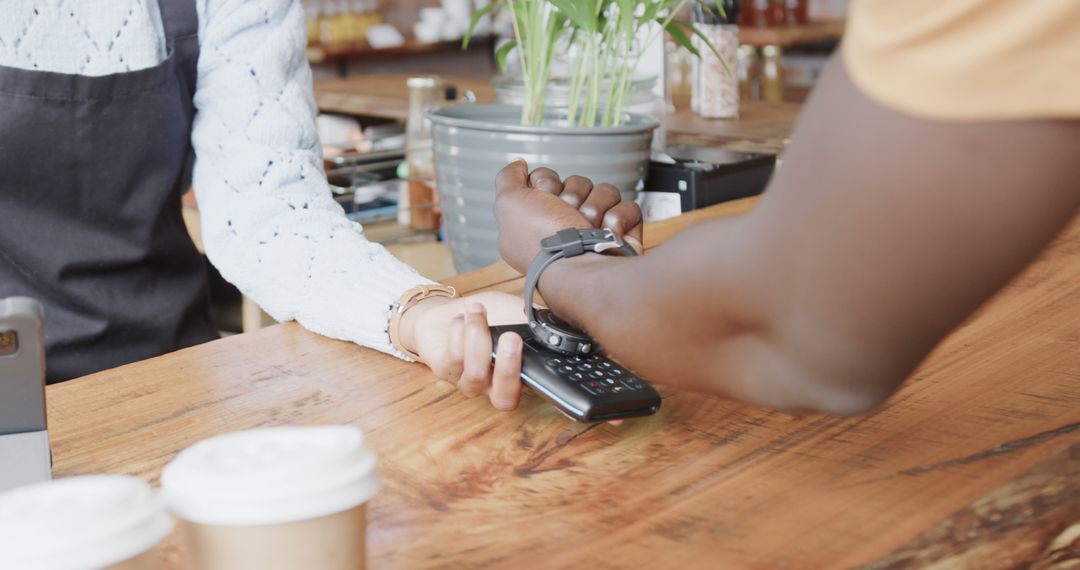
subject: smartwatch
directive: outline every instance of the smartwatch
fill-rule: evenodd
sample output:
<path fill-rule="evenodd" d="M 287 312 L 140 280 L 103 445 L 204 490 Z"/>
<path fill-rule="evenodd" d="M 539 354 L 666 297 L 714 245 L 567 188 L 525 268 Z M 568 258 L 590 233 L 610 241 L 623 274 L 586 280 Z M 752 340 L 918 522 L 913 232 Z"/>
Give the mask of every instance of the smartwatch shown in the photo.
<path fill-rule="evenodd" d="M 551 350 L 570 355 L 590 354 L 598 351 L 599 347 L 592 338 L 560 319 L 548 309 L 536 309 L 533 304 L 534 293 L 540 277 L 546 268 L 559 259 L 573 257 L 589 252 L 602 253 L 609 252 L 636 257 L 636 252 L 609 228 L 596 229 L 566 229 L 541 240 L 541 249 L 531 263 L 526 274 L 525 293 L 525 311 L 529 328 L 535 340 Z"/>

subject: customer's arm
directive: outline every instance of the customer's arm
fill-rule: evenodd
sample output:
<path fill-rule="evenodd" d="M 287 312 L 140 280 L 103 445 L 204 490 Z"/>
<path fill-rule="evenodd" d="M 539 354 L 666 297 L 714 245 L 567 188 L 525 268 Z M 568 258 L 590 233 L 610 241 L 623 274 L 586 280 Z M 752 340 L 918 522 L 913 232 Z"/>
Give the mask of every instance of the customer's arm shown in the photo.
<path fill-rule="evenodd" d="M 390 306 L 409 288 L 430 282 L 379 245 L 367 240 L 360 225 L 350 221 L 332 197 L 324 174 L 314 119 L 316 112 L 309 67 L 304 54 L 305 34 L 303 9 L 296 0 L 198 0 L 200 50 L 192 143 L 195 149 L 194 184 L 202 217 L 203 238 L 208 255 L 221 274 L 279 321 L 295 320 L 315 332 L 400 356 L 387 333 Z M 490 334 L 461 336 L 461 325 L 466 319 L 466 301 L 430 297 L 403 313 L 400 346 L 413 351 L 441 377 L 459 385 L 469 396 L 487 393 L 499 408 L 513 407 L 520 389 L 515 366 L 520 368 L 520 341 L 500 347 L 506 362 L 492 379 Z M 469 296 L 472 306 L 493 321 L 521 322 L 521 298 L 498 293 Z"/>
<path fill-rule="evenodd" d="M 1080 121 L 1017 121 L 954 123 L 920 120 L 882 107 L 865 97 L 852 83 L 839 60 L 833 60 L 808 103 L 780 169 L 756 209 L 746 216 L 699 223 L 641 258 L 586 255 L 554 263 L 540 280 L 540 292 L 557 313 L 583 326 L 622 361 L 647 378 L 675 386 L 713 392 L 772 407 L 848 414 L 868 411 L 889 396 L 939 341 L 1026 265 L 1075 214 L 1080 203 Z M 504 258 L 523 271 L 542 236 L 561 228 L 565 205 L 533 187 L 551 183 L 542 175 L 527 181 L 526 165 L 517 161 L 500 174 L 497 206 Z"/>

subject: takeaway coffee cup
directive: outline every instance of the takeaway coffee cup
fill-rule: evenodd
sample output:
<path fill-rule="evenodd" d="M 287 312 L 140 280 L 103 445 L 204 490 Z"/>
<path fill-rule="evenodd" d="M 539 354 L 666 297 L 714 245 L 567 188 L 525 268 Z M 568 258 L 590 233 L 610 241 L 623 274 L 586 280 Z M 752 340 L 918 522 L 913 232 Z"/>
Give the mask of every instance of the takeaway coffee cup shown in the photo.
<path fill-rule="evenodd" d="M 12 570 L 156 570 L 160 568 L 159 542 L 172 530 L 172 520 L 158 497 L 144 481 L 135 477 L 118 475 L 93 475 L 60 479 L 16 488 L 0 495 L 0 568 Z"/>
<path fill-rule="evenodd" d="M 308 568 L 327 570 L 353 570 L 365 567 L 366 502 L 379 490 L 381 484 L 376 469 L 376 454 L 365 445 L 361 431 L 349 426 L 264 428 L 221 435 L 196 444 L 181 452 L 162 472 L 162 491 L 169 506 L 180 521 L 190 570 L 232 570 L 246 568 L 277 570 Z"/>

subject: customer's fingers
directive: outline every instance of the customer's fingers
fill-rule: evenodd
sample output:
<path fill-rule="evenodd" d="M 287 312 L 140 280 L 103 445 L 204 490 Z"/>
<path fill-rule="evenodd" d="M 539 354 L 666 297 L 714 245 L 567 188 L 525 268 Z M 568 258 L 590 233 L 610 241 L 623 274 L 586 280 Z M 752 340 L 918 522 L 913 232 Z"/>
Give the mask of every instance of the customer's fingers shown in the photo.
<path fill-rule="evenodd" d="M 615 206 L 620 203 L 621 197 L 619 191 L 613 186 L 609 184 L 597 184 L 592 190 L 585 201 L 579 208 L 582 215 L 595 227 L 599 227 L 604 220 L 606 212 Z"/>
<path fill-rule="evenodd" d="M 521 337 L 515 333 L 509 332 L 502 334 L 499 338 L 492 377 L 492 383 L 489 398 L 495 408 L 504 411 L 509 411 L 515 409 L 519 402 L 521 391 L 520 373 L 522 364 L 522 349 L 523 343 Z"/>
<path fill-rule="evenodd" d="M 464 335 L 465 323 L 463 314 L 459 314 L 451 320 L 448 330 L 447 359 L 445 379 L 453 385 L 457 386 L 463 371 L 464 347 Z"/>
<path fill-rule="evenodd" d="M 623 237 L 639 254 L 643 253 L 643 232 L 642 213 L 638 205 L 634 202 L 624 201 L 608 210 L 603 219 L 603 227 L 611 228 L 615 233 Z"/>
<path fill-rule="evenodd" d="M 541 167 L 532 171 L 529 177 L 529 185 L 535 189 L 558 196 L 563 192 L 564 188 L 563 183 L 556 172 L 548 168 Z"/>
<path fill-rule="evenodd" d="M 559 197 L 572 206 L 577 208 L 585 202 L 593 188 L 593 184 L 591 180 L 581 176 L 574 175 L 566 178 L 563 182 L 563 191 Z"/>
<path fill-rule="evenodd" d="M 528 178 L 529 176 L 528 164 L 522 159 L 517 159 L 506 166 L 497 174 L 495 183 L 497 193 L 518 190 L 525 190 L 529 182 Z"/>
<path fill-rule="evenodd" d="M 486 310 L 484 306 L 478 303 L 469 303 L 466 308 L 464 337 L 465 341 L 464 358 L 464 369 L 458 386 L 459 390 L 467 396 L 473 397 L 485 392 L 489 384 L 491 368 L 492 341 L 486 317 Z"/>

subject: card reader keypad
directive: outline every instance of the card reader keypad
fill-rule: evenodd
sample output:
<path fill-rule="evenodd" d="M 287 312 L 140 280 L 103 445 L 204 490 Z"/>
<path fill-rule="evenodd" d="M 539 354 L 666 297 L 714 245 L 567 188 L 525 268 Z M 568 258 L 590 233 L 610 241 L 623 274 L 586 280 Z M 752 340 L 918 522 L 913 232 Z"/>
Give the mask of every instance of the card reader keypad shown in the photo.
<path fill-rule="evenodd" d="M 514 332 L 524 340 L 521 376 L 522 383 L 532 389 L 566 415 L 577 421 L 596 421 L 653 415 L 661 405 L 660 395 L 645 381 L 600 354 L 566 355 L 553 350 L 532 338 L 532 331 L 527 324 L 491 326 L 493 343 L 492 359 L 498 358 L 495 351 L 500 335 L 506 332 Z"/>
<path fill-rule="evenodd" d="M 553 357 L 546 360 L 546 364 L 553 370 L 575 382 L 583 389 L 594 395 L 623 393 L 629 391 L 639 391 L 645 388 L 644 384 L 638 379 L 620 367 L 604 357 L 596 355 L 582 356 L 567 356 Z"/>

